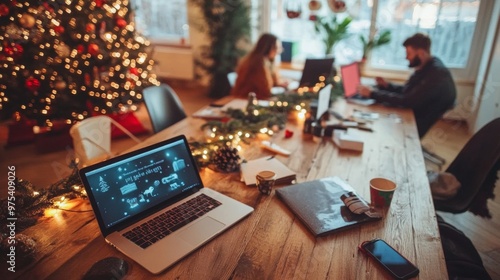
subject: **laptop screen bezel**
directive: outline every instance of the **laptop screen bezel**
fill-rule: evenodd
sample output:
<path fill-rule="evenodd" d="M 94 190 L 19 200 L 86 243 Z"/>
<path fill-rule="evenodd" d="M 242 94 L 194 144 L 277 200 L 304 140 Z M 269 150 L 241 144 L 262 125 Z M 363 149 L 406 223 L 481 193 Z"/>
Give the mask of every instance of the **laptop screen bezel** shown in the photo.
<path fill-rule="evenodd" d="M 106 226 L 87 178 L 86 174 L 91 173 L 96 170 L 116 163 L 124 160 L 161 147 L 163 146 L 167 146 L 180 140 L 182 140 L 186 148 L 190 152 L 190 148 L 186 138 L 184 135 L 179 135 L 174 137 L 139 149 L 134 151 L 117 156 L 105 161 L 89 166 L 83 168 L 79 170 L 79 175 L 85 189 L 101 231 L 104 237 L 116 231 L 119 231 L 155 213 L 195 193 L 204 188 L 204 185 L 200 175 L 198 167 L 191 152 L 188 153 L 190 162 L 196 169 L 195 173 L 200 184 L 187 191 L 166 200 L 138 214 L 117 223 L 111 226 Z"/>

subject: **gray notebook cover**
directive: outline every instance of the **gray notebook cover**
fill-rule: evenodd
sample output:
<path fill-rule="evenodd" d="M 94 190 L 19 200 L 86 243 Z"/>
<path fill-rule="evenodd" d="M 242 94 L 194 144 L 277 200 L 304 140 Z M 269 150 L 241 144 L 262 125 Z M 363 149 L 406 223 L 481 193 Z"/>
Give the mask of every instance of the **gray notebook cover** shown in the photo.
<path fill-rule="evenodd" d="M 284 202 L 299 218 L 309 229 L 316 237 L 324 235 L 356 225 L 365 222 L 379 220 L 379 218 L 372 218 L 364 214 L 354 214 L 346 207 L 341 199 L 342 195 L 349 192 L 355 192 L 353 188 L 344 181 L 338 177 L 330 177 L 297 184 L 275 190 L 277 194 Z"/>

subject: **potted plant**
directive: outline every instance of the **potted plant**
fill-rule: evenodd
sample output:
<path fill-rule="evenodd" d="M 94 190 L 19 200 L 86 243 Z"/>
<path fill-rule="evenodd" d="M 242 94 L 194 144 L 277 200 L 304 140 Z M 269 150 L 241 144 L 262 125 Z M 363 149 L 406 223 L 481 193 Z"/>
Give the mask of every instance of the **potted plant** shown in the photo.
<path fill-rule="evenodd" d="M 316 33 L 320 35 L 323 42 L 325 46 L 325 55 L 332 54 L 335 44 L 349 36 L 348 28 L 352 20 L 352 18 L 346 16 L 343 20 L 339 21 L 336 15 L 332 17 L 321 17 L 316 20 L 314 25 Z"/>
<path fill-rule="evenodd" d="M 371 39 L 367 39 L 362 35 L 359 37 L 362 43 L 363 47 L 363 51 L 362 62 L 366 61 L 367 58 L 369 54 L 373 49 L 389 43 L 391 39 L 391 34 L 390 30 L 385 30 L 380 33 L 380 34 L 375 36 Z"/>
<path fill-rule="evenodd" d="M 250 27 L 249 8 L 244 0 L 191 0 L 192 4 L 200 8 L 203 16 L 202 23 L 193 22 L 192 25 L 197 26 L 199 30 L 207 34 L 209 39 L 206 45 L 201 46 L 200 56 L 196 58 L 195 62 L 198 67 L 210 76 L 208 95 L 214 98 L 219 98 L 228 95 L 230 90 L 229 82 L 227 78 L 227 74 L 234 71 L 239 58 L 244 55 L 246 51 L 240 48 L 239 44 L 240 40 L 248 40 L 250 33 Z"/>

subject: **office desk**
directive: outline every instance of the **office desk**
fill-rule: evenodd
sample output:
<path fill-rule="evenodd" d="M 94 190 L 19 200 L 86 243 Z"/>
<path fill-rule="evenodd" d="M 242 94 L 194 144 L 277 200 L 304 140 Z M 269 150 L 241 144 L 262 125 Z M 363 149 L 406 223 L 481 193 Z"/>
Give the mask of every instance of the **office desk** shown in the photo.
<path fill-rule="evenodd" d="M 357 248 L 362 241 L 378 238 L 384 239 L 420 268 L 419 279 L 447 279 L 447 273 L 419 139 L 412 111 L 385 108 L 381 106 L 361 107 L 337 101 L 335 111 L 348 116 L 354 109 L 380 112 L 380 119 L 373 121 L 373 132 L 358 131 L 365 140 L 364 151 L 360 153 L 339 150 L 330 139 L 303 136 L 302 131 L 303 120 L 291 118 L 285 128 L 295 133 L 291 138 L 285 139 L 283 130 L 274 135 L 274 142 L 292 152 L 290 157 L 277 156 L 278 159 L 297 172 L 297 182 L 332 176 L 339 176 L 353 186 L 361 196 L 369 199 L 369 178 L 381 176 L 394 180 L 399 185 L 391 205 L 382 220 L 357 226 L 325 237 L 315 238 L 273 192 L 270 196 L 260 194 L 256 188 L 244 186 L 238 173 L 219 173 L 207 168 L 200 171 L 205 185 L 256 208 L 252 214 L 202 247 L 159 275 L 152 275 L 132 261 L 127 279 L 151 279 L 156 277 L 164 279 L 387 279 L 387 274 L 373 262 L 360 253 Z M 79 279 L 94 262 L 108 256 L 127 258 L 106 243 L 91 212 L 78 213 L 59 211 L 52 217 L 43 217 L 40 222 L 22 233 L 35 237 L 39 248 L 35 262 L 14 275 L 24 279 Z M 206 121 L 189 117 L 149 138 L 133 149 L 180 134 L 199 139 L 203 134 L 199 127 Z M 259 138 L 244 147 L 240 154 L 242 158 L 251 159 L 272 154 L 259 146 Z M 87 200 L 71 200 L 69 206 L 74 210 L 91 208 Z M 15 274 L 2 272 L 10 278 Z"/>

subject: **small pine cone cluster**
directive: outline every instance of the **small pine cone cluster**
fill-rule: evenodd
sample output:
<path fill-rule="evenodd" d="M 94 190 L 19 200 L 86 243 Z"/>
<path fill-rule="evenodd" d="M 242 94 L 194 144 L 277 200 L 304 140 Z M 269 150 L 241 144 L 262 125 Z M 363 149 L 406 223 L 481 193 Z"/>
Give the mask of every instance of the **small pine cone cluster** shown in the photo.
<path fill-rule="evenodd" d="M 239 164 L 240 157 L 236 148 L 228 147 L 227 146 L 219 149 L 215 154 L 213 160 L 214 163 L 217 168 L 218 169 L 224 172 L 231 172 L 238 171 L 240 167 L 240 162 Z"/>

